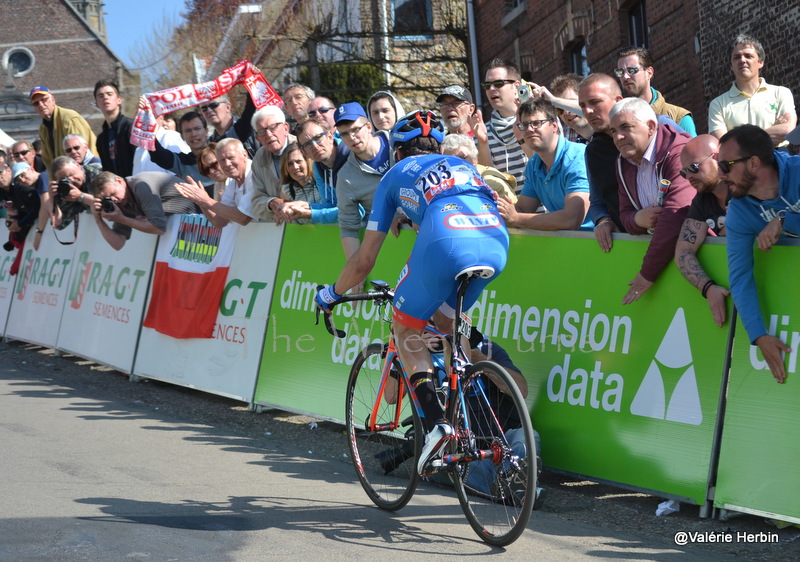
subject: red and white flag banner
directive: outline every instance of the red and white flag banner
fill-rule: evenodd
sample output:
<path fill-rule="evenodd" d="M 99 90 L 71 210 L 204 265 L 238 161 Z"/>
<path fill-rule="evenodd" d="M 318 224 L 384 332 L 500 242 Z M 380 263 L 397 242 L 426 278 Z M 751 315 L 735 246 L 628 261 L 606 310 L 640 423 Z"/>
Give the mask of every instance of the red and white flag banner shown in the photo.
<path fill-rule="evenodd" d="M 166 232 L 159 238 L 151 298 L 143 325 L 160 333 L 176 338 L 211 338 L 226 282 L 239 228 L 237 224 L 231 223 L 223 228 L 214 227 L 203 215 L 173 215 L 168 220 Z"/>
<path fill-rule="evenodd" d="M 144 94 L 150 105 L 145 109 L 139 109 L 135 115 L 130 138 L 131 144 L 150 150 L 155 150 L 156 116 L 203 104 L 229 92 L 234 86 L 242 84 L 247 88 L 256 108 L 260 109 L 268 104 L 282 107 L 283 101 L 262 74 L 256 70 L 250 61 L 242 60 L 233 66 L 224 70 L 216 79 L 198 84 L 188 84 L 151 93 Z"/>

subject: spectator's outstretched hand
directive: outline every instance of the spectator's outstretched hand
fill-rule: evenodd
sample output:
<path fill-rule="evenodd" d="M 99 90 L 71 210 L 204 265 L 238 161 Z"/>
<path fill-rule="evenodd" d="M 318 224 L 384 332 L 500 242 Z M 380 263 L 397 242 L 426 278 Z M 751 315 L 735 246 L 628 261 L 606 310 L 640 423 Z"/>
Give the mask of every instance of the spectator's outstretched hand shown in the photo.
<path fill-rule="evenodd" d="M 612 249 L 613 245 L 612 232 L 620 232 L 613 220 L 604 220 L 594 228 L 595 236 L 602 251 L 608 253 Z"/>
<path fill-rule="evenodd" d="M 187 182 L 175 183 L 175 187 L 179 194 L 197 204 L 207 201 L 210 198 L 204 188 L 191 177 L 187 177 Z"/>
<path fill-rule="evenodd" d="M 726 297 L 730 295 L 730 291 L 725 287 L 717 285 L 712 285 L 707 292 L 707 298 L 714 322 L 720 327 L 726 322 Z"/>
<path fill-rule="evenodd" d="M 782 341 L 776 337 L 771 335 L 765 334 L 756 339 L 755 343 L 761 351 L 774 377 L 778 383 L 785 383 L 786 374 L 782 352 L 790 353 L 791 349 Z"/>
<path fill-rule="evenodd" d="M 623 299 L 623 304 L 629 304 L 636 301 L 651 287 L 653 283 L 647 280 L 639 272 L 629 284 L 630 288 Z"/>

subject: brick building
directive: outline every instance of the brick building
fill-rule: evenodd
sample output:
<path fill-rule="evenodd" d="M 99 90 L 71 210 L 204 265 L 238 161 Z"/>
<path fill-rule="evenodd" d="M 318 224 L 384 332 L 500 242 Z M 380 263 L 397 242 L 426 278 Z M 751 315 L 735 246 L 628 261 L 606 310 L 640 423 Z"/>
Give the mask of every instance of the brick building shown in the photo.
<path fill-rule="evenodd" d="M 12 137 L 20 139 L 35 139 L 38 135 L 38 128 L 41 120 L 29 104 L 28 93 L 32 87 L 42 84 L 49 87 L 55 95 L 58 105 L 78 111 L 85 117 L 96 132 L 101 129 L 102 115 L 94 106 L 92 94 L 95 81 L 104 78 L 115 78 L 124 91 L 128 90 L 132 95 L 126 96 L 123 111 L 130 115 L 134 112 L 139 89 L 137 76 L 130 73 L 110 49 L 101 36 L 68 0 L 28 0 L 21 2 L 10 0 L 0 0 L 0 11 L 3 15 L 4 25 L 0 26 L 0 60 L 2 64 L 4 87 L 0 93 L 0 127 Z M 101 13 L 102 1 L 97 0 L 76 2 L 94 22 Z M 104 24 L 100 29 L 104 34 Z"/>
<path fill-rule="evenodd" d="M 479 66 L 482 72 L 492 58 L 501 57 L 517 62 L 526 78 L 545 85 L 555 76 L 567 72 L 585 74 L 589 71 L 610 73 L 616 65 L 616 51 L 630 44 L 649 47 L 654 59 L 653 86 L 663 93 L 667 101 L 692 111 L 699 132 L 706 132 L 708 103 L 729 88 L 733 79 L 729 59 L 731 42 L 738 33 L 751 33 L 762 42 L 768 55 L 763 74 L 768 82 L 787 86 L 797 94 L 800 90 L 800 60 L 794 38 L 800 26 L 800 7 L 796 0 L 778 0 L 766 3 L 753 0 L 664 0 L 660 2 L 612 0 L 603 1 L 575 0 L 548 2 L 541 0 L 475 0 L 475 4 Z"/>

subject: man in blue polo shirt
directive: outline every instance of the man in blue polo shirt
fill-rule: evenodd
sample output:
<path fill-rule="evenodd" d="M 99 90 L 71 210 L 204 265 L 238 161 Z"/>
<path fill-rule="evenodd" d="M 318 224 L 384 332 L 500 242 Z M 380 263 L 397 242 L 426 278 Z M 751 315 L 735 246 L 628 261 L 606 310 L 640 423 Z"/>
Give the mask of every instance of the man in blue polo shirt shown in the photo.
<path fill-rule="evenodd" d="M 535 152 L 526 165 L 524 188 L 515 206 L 505 199 L 498 202 L 498 208 L 507 225 L 538 230 L 591 230 L 594 224 L 587 215 L 589 204 L 589 189 L 584 155 L 585 145 L 568 141 L 560 134 L 555 107 L 549 102 L 540 98 L 529 100 L 520 106 L 516 126 L 522 131 L 526 144 Z"/>

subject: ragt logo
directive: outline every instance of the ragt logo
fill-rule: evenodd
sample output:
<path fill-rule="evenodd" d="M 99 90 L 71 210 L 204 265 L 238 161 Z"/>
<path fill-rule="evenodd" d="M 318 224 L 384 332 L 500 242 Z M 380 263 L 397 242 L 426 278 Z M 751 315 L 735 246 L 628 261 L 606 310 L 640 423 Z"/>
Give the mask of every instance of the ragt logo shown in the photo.
<path fill-rule="evenodd" d="M 685 316 L 683 308 L 678 308 L 631 404 L 631 413 L 635 415 L 693 425 L 700 425 L 703 418 Z M 667 386 L 662 368 L 684 370 L 677 382 L 668 401 L 666 390 Z"/>

